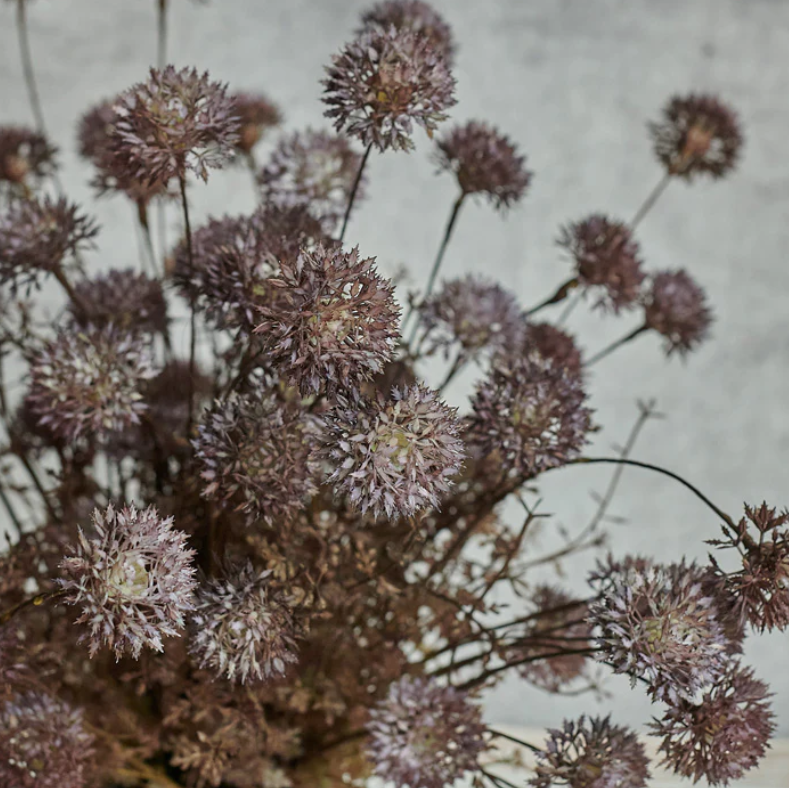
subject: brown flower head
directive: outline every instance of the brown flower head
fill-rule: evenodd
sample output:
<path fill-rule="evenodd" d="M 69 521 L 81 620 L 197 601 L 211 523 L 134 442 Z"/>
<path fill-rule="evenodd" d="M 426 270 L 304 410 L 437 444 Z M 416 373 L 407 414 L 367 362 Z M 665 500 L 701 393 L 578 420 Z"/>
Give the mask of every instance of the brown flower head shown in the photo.
<path fill-rule="evenodd" d="M 340 248 L 319 246 L 312 252 L 304 250 L 294 263 L 282 261 L 279 274 L 267 283 L 274 291 L 266 306 L 260 306 L 256 334 L 271 366 L 306 396 L 320 392 L 352 389 L 382 370 L 384 364 L 391 359 L 398 334 L 399 310 L 394 301 L 392 284 L 377 273 L 374 258 L 361 258 L 357 247 L 346 253 Z"/>
<path fill-rule="evenodd" d="M 455 47 L 450 27 L 438 13 L 427 3 L 420 0 L 383 0 L 361 16 L 362 26 L 357 32 L 358 37 L 371 28 L 385 32 L 394 26 L 396 31 L 407 30 L 425 37 L 450 67 L 454 59 Z"/>
<path fill-rule="evenodd" d="M 78 207 L 63 198 L 55 199 L 46 197 L 14 200 L 9 207 L 0 217 L 0 283 L 10 282 L 13 288 L 38 286 L 43 275 L 59 268 L 69 256 L 77 255 L 81 250 L 89 246 L 99 230 L 92 220 L 79 212 Z"/>
<path fill-rule="evenodd" d="M 234 113 L 240 121 L 239 135 L 236 144 L 237 150 L 243 154 L 248 155 L 266 132 L 282 123 L 282 115 L 278 107 L 262 94 L 244 93 L 235 93 L 230 97 L 234 107 Z"/>
<path fill-rule="evenodd" d="M 388 400 L 380 392 L 374 400 L 355 395 L 347 397 L 340 396 L 336 406 L 327 417 L 325 430 L 321 435 L 317 458 L 325 463 L 330 472 L 327 481 L 338 493 L 346 496 L 352 506 L 377 517 L 409 516 L 427 507 L 438 505 L 440 495 L 449 490 L 451 478 L 459 472 L 464 454 L 463 444 L 458 437 L 459 425 L 456 411 L 439 400 L 437 392 L 420 385 L 393 390 Z"/>
<path fill-rule="evenodd" d="M 30 692 L 15 697 L 0 707 L 0 785 L 9 788 L 83 788 L 87 782 L 87 771 L 93 756 L 94 737 L 84 728 L 82 712 L 61 701 L 37 692 Z"/>
<path fill-rule="evenodd" d="M 226 578 L 210 580 L 197 593 L 196 608 L 190 619 L 191 629 L 190 651 L 202 667 L 209 669 L 218 676 L 243 683 L 264 680 L 284 675 L 287 665 L 298 661 L 296 640 L 297 634 L 289 600 L 272 587 L 271 571 L 256 571 L 250 563 L 227 573 Z"/>
<path fill-rule="evenodd" d="M 585 405 L 586 396 L 580 378 L 548 360 L 533 354 L 501 359 L 478 388 L 472 402 L 473 412 L 469 419 L 468 441 L 484 455 L 498 453 L 507 472 L 527 478 L 535 476 L 548 469 L 562 465 L 578 456 L 587 439 L 587 434 L 591 428 L 591 412 Z"/>
<path fill-rule="evenodd" d="M 707 338 L 712 320 L 712 313 L 707 305 L 706 296 L 702 288 L 683 270 L 661 272 L 651 276 L 650 285 L 644 297 L 645 324 L 665 337 L 665 351 L 668 356 L 677 351 L 684 356 Z"/>
<path fill-rule="evenodd" d="M 327 232 L 331 232 L 345 212 L 361 162 L 361 155 L 354 151 L 346 138 L 323 131 L 309 129 L 304 132 L 297 132 L 282 139 L 272 154 L 269 161 L 257 175 L 263 202 L 287 208 L 304 205 L 320 221 Z M 355 204 L 364 196 L 364 176 L 356 192 Z"/>
<path fill-rule="evenodd" d="M 57 149 L 49 143 L 44 136 L 27 128 L 14 126 L 0 126 L 0 183 L 7 183 L 13 187 L 38 182 L 49 176 L 57 169 L 56 160 Z"/>
<path fill-rule="evenodd" d="M 441 788 L 454 782 L 467 772 L 478 769 L 478 758 L 487 747 L 484 737 L 485 730 L 480 708 L 472 703 L 464 693 L 452 687 L 441 686 L 433 679 L 405 676 L 390 686 L 387 697 L 372 709 L 367 727 L 370 737 L 368 753 L 374 764 L 376 773 L 399 788 L 419 786 L 423 788 Z"/>
<path fill-rule="evenodd" d="M 391 148 L 409 151 L 414 147 L 411 135 L 413 124 L 419 124 L 430 135 L 446 117 L 445 110 L 457 103 L 453 95 L 455 82 L 441 53 L 437 51 L 428 39 L 411 31 L 369 29 L 344 48 L 327 69 L 328 78 L 324 80 L 324 102 L 330 107 L 324 114 L 334 120 L 335 128 L 359 139 L 366 146 L 373 145 L 381 151 Z"/>
<path fill-rule="evenodd" d="M 201 75 L 193 68 L 176 69 L 168 65 L 164 70 L 151 69 L 148 81 L 134 86 L 120 95 L 114 106 L 116 117 L 111 135 L 110 146 L 116 167 L 145 184 L 165 184 L 172 179 L 185 178 L 188 169 L 206 181 L 209 168 L 221 168 L 232 155 L 238 140 L 239 122 L 232 99 L 227 95 L 225 85 L 211 81 L 207 72 Z"/>
<path fill-rule="evenodd" d="M 642 745 L 635 734 L 624 727 L 612 725 L 609 717 L 602 718 L 581 716 L 577 722 L 565 720 L 563 728 L 550 730 L 545 749 L 539 753 L 534 776 L 529 783 L 536 788 L 551 788 L 558 785 L 566 785 L 572 788 L 643 788 L 649 776 L 649 762 Z"/>
<path fill-rule="evenodd" d="M 591 289 L 596 296 L 595 308 L 616 313 L 636 306 L 645 276 L 641 269 L 642 264 L 639 247 L 628 227 L 624 224 L 596 213 L 582 221 L 563 227 L 557 244 L 569 253 L 575 266 L 577 279 L 582 287 Z"/>
<path fill-rule="evenodd" d="M 582 361 L 580 351 L 571 335 L 548 323 L 528 323 L 526 326 L 525 341 L 524 345 L 526 352 L 532 352 L 573 374 L 580 374 L 582 370 Z"/>
<path fill-rule="evenodd" d="M 737 114 L 715 96 L 700 94 L 691 94 L 684 97 L 674 96 L 663 110 L 661 120 L 648 125 L 654 143 L 655 153 L 669 174 L 691 180 L 698 175 L 707 174 L 714 178 L 722 177 L 732 170 L 738 161 L 743 143 L 743 138 Z"/>
<path fill-rule="evenodd" d="M 133 506 L 116 510 L 111 503 L 105 511 L 95 510 L 92 517 L 94 538 L 89 540 L 80 528 L 79 540 L 61 564 L 65 577 L 59 581 L 68 604 L 80 606 L 82 612 L 75 622 L 89 624 L 89 633 L 81 638 L 89 642 L 91 658 L 105 645 L 113 650 L 118 660 L 128 652 L 136 660 L 144 647 L 163 651 L 163 638 L 177 636 L 185 625 L 185 616 L 192 608 L 195 585 L 192 558 L 195 552 L 187 548 L 185 534 L 173 528 L 173 517 L 161 518 L 153 506 L 140 511 Z"/>
<path fill-rule="evenodd" d="M 669 706 L 660 721 L 656 719 L 649 725 L 655 735 L 663 738 L 659 750 L 664 756 L 663 763 L 679 774 L 697 781 L 705 777 L 710 785 L 727 785 L 731 781 L 741 779 L 744 773 L 757 765 L 769 746 L 769 739 L 775 729 L 774 717 L 767 699 L 771 696 L 765 683 L 754 678 L 752 670 L 743 667 L 736 661 L 731 661 L 724 674 L 697 704 L 685 700 Z"/>
<path fill-rule="evenodd" d="M 506 209 L 522 198 L 533 175 L 524 168 L 524 156 L 518 155 L 516 147 L 493 127 L 478 121 L 471 121 L 462 126 L 457 126 L 438 142 L 437 161 L 440 169 L 455 173 L 463 194 L 483 194 L 498 209 Z"/>

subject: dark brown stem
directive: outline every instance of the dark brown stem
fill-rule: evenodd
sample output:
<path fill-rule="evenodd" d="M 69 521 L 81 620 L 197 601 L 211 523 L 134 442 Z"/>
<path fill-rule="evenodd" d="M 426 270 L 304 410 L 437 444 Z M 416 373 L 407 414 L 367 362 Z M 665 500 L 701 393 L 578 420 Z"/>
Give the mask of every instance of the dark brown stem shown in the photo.
<path fill-rule="evenodd" d="M 7 512 L 10 519 L 14 526 L 17 533 L 17 537 L 21 537 L 23 531 L 21 522 L 12 504 L 5 491 L 4 487 L 0 483 L 0 501 L 2 501 L 3 505 Z"/>
<path fill-rule="evenodd" d="M 577 287 L 579 283 L 578 278 L 573 278 L 562 284 L 554 293 L 554 294 L 530 309 L 525 313 L 526 317 L 530 317 L 548 306 L 564 301 L 573 289 Z"/>
<path fill-rule="evenodd" d="M 438 386 L 437 391 L 441 392 L 445 389 L 458 373 L 466 364 L 468 359 L 466 355 L 462 352 L 459 352 L 441 384 Z"/>
<path fill-rule="evenodd" d="M 534 752 L 541 752 L 540 748 L 513 736 L 491 728 L 488 728 L 488 732 L 495 737 L 502 738 L 509 741 L 532 750 Z"/>
<path fill-rule="evenodd" d="M 630 223 L 630 229 L 633 230 L 637 227 L 654 205 L 665 190 L 671 179 L 671 174 L 667 172 L 649 194 L 635 214 Z"/>
<path fill-rule="evenodd" d="M 151 273 L 154 278 L 158 277 L 156 256 L 153 244 L 148 215 L 148 203 L 144 200 L 137 200 L 137 213 L 138 221 L 142 231 L 148 262 L 149 260 Z"/>
<path fill-rule="evenodd" d="M 196 355 L 196 308 L 193 294 L 190 299 L 190 343 L 189 366 L 189 411 L 187 425 L 187 438 L 191 435 L 194 417 L 194 399 L 195 395 L 194 386 Z M 179 182 L 185 229 L 186 243 L 190 272 L 193 276 L 194 270 L 193 246 L 185 178 L 182 174 L 179 178 Z"/>
<path fill-rule="evenodd" d="M 66 592 L 62 589 L 43 593 L 28 598 L 8 609 L 0 613 L 0 625 L 4 625 L 14 617 L 19 612 L 29 606 L 40 606 L 46 602 L 63 596 Z"/>
<path fill-rule="evenodd" d="M 83 316 L 88 314 L 87 306 L 68 280 L 61 266 L 59 265 L 52 270 L 54 276 L 68 296 L 72 303 L 78 311 Z"/>
<path fill-rule="evenodd" d="M 46 135 L 45 123 L 36 81 L 27 27 L 26 4 L 28 0 L 17 0 L 17 27 L 23 71 L 29 99 L 37 130 L 41 134 Z"/>
<path fill-rule="evenodd" d="M 585 362 L 584 366 L 589 367 L 606 357 L 620 347 L 628 343 L 640 335 L 648 330 L 648 326 L 645 324 L 640 326 L 625 336 L 615 341 L 600 351 Z"/>
<path fill-rule="evenodd" d="M 367 148 L 363 156 L 352 187 L 345 213 L 339 238 L 340 244 L 343 241 L 351 213 L 366 164 L 372 148 L 372 142 Z"/>
<path fill-rule="evenodd" d="M 51 502 L 48 494 L 28 458 L 23 450 L 19 449 L 14 452 L 23 465 L 40 496 L 52 520 L 56 522 L 60 519 L 58 514 Z M 12 437 L 12 446 L 13 444 L 13 435 Z"/>

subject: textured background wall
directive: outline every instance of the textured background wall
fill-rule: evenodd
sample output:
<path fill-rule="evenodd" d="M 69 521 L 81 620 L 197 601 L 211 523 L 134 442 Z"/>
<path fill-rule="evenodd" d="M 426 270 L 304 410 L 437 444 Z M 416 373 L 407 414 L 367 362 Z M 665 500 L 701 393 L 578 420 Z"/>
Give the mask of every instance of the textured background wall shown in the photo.
<path fill-rule="evenodd" d="M 624 438 L 635 415 L 635 398 L 655 397 L 668 419 L 649 426 L 635 456 L 670 467 L 690 479 L 723 508 L 737 515 L 743 500 L 787 505 L 789 342 L 787 240 L 789 160 L 785 153 L 789 119 L 789 4 L 778 0 L 486 0 L 434 0 L 454 28 L 459 43 L 457 120 L 479 117 L 494 122 L 522 146 L 536 175 L 526 201 L 504 221 L 485 206 L 470 205 L 462 216 L 443 273 L 479 271 L 502 280 L 530 305 L 548 294 L 568 273 L 553 244 L 559 224 L 598 209 L 628 218 L 660 176 L 643 127 L 673 91 L 714 90 L 740 110 L 748 139 L 739 172 L 725 182 L 687 187 L 675 183 L 638 231 L 649 268 L 686 267 L 707 289 L 718 316 L 713 339 L 685 363 L 663 360 L 657 339 L 645 337 L 595 367 L 590 393 L 604 431 L 596 438 L 598 454 Z M 322 124 L 319 81 L 322 67 L 353 30 L 366 0 L 216 0 L 205 6 L 173 0 L 171 60 L 204 68 L 236 89 L 262 88 L 285 107 L 288 129 Z M 45 110 L 54 139 L 63 149 L 64 183 L 73 200 L 89 202 L 88 172 L 74 156 L 74 124 L 87 105 L 142 78 L 155 53 L 153 2 L 110 0 L 38 0 L 30 5 L 30 25 Z M 367 254 L 377 255 L 385 270 L 406 263 L 420 282 L 433 255 L 455 190 L 449 178 L 436 178 L 424 138 L 415 153 L 372 157 L 368 202 L 355 214 L 348 237 Z M 703 539 L 716 535 L 717 523 L 709 511 L 677 485 L 641 471 L 628 471 L 613 510 L 628 522 L 610 527 L 615 552 L 642 551 L 663 560 L 704 555 Z M 605 485 L 607 471 L 577 467 L 556 474 L 543 485 L 544 507 L 572 531 L 581 528 L 594 509 L 588 493 Z M 491 695 L 489 718 L 513 723 L 554 724 L 578 701 L 547 697 L 512 679 Z M 11 3 L 0 3 L 0 123 L 29 120 L 18 63 Z M 137 254 L 131 211 L 120 199 L 109 199 L 95 209 L 104 227 L 93 267 L 136 264 Z M 773 685 L 785 735 L 789 730 L 789 634 L 754 639 L 747 657 Z M 246 211 L 254 202 L 247 171 L 215 174 L 209 186 L 191 189 L 198 219 L 212 213 Z M 623 681 L 609 682 L 613 696 L 600 704 L 624 723 L 647 719 L 650 704 Z M 569 324 L 595 350 L 628 329 L 627 320 L 602 320 L 577 310 Z M 568 566 L 568 584 L 584 570 L 589 557 Z M 451 393 L 461 401 L 462 384 Z"/>

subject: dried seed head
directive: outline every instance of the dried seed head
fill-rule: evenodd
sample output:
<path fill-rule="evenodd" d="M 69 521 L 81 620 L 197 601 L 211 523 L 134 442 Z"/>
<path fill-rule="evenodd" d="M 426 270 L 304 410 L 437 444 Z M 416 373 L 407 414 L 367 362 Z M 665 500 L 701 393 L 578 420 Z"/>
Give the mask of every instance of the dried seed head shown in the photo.
<path fill-rule="evenodd" d="M 13 187 L 24 185 L 30 186 L 39 182 L 49 176 L 57 169 L 56 160 L 57 149 L 49 143 L 44 136 L 27 128 L 14 126 L 0 126 L 0 183 L 6 183 Z"/>
<path fill-rule="evenodd" d="M 278 107 L 262 94 L 242 93 L 236 93 L 231 96 L 234 108 L 234 112 L 240 122 L 239 134 L 236 148 L 240 153 L 248 155 L 266 132 L 282 123 L 282 115 Z"/>
<path fill-rule="evenodd" d="M 533 352 L 557 366 L 573 374 L 580 374 L 582 370 L 582 364 L 581 353 L 572 336 L 548 323 L 527 323 L 524 345 L 526 352 Z"/>

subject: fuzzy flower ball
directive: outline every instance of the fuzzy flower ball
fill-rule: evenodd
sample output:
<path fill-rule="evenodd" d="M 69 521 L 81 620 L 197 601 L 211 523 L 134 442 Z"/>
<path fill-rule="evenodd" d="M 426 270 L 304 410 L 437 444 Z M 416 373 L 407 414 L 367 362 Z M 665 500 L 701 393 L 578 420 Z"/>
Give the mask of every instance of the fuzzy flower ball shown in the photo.
<path fill-rule="evenodd" d="M 326 132 L 309 129 L 283 138 L 271 155 L 269 162 L 262 168 L 257 177 L 263 202 L 285 207 L 304 206 L 320 221 L 327 232 L 332 231 L 345 212 L 361 162 L 361 155 L 353 150 L 345 137 Z M 357 190 L 355 201 L 363 197 L 365 180 L 364 176 Z"/>
<path fill-rule="evenodd" d="M 44 136 L 25 127 L 9 126 L 0 126 L 0 183 L 6 183 L 12 186 L 26 185 L 30 182 L 39 182 L 53 173 L 56 169 L 56 148 L 50 144 Z"/>
<path fill-rule="evenodd" d="M 645 276 L 641 269 L 642 264 L 639 247 L 625 223 L 609 219 L 605 215 L 596 214 L 562 228 L 558 243 L 570 256 L 575 266 L 576 276 L 581 286 L 590 290 L 596 295 L 595 307 L 604 311 L 616 313 L 636 306 Z"/>
<path fill-rule="evenodd" d="M 660 272 L 652 276 L 648 290 L 644 297 L 645 325 L 661 334 L 665 339 L 665 351 L 668 356 L 676 352 L 683 356 L 692 350 L 707 338 L 713 318 L 707 303 L 705 292 L 684 270 Z"/>
<path fill-rule="evenodd" d="M 236 93 L 231 96 L 235 114 L 240 122 L 239 133 L 236 148 L 242 154 L 249 155 L 255 146 L 269 129 L 279 126 L 282 122 L 282 115 L 278 107 L 262 94 Z"/>
<path fill-rule="evenodd" d="M 691 94 L 683 97 L 673 97 L 663 110 L 661 120 L 649 124 L 649 130 L 653 140 L 656 155 L 669 174 L 691 180 L 700 175 L 706 174 L 715 179 L 723 177 L 734 168 L 738 161 L 743 143 L 743 138 L 737 114 L 715 96 L 702 94 Z"/>
<path fill-rule="evenodd" d="M 271 571 L 256 571 L 250 563 L 220 579 L 210 580 L 198 591 L 195 611 L 191 617 L 192 633 L 190 651 L 198 661 L 201 668 L 209 669 L 219 676 L 236 682 L 260 681 L 284 675 L 287 665 L 297 662 L 296 630 L 289 603 L 282 594 L 271 588 Z"/>
<path fill-rule="evenodd" d="M 428 39 L 408 30 L 381 30 L 373 28 L 364 32 L 333 58 L 332 65 L 326 68 L 328 77 L 323 81 L 324 91 L 323 101 L 330 107 L 324 114 L 333 119 L 336 129 L 360 140 L 366 147 L 372 145 L 383 152 L 389 148 L 408 151 L 415 147 L 411 137 L 414 124 L 422 126 L 430 136 L 446 117 L 446 110 L 456 103 L 454 96 L 455 81 L 443 56 Z"/>
<path fill-rule="evenodd" d="M 580 351 L 573 337 L 562 330 L 548 323 L 530 323 L 526 325 L 525 344 L 525 352 L 532 352 L 573 374 L 580 374 L 582 370 L 582 360 Z"/>
<path fill-rule="evenodd" d="M 84 728 L 82 712 L 61 701 L 37 692 L 30 692 L 15 697 L 0 707 L 0 784 L 6 788 L 83 788 L 87 782 L 87 772 L 93 755 L 94 736 Z"/>
<path fill-rule="evenodd" d="M 375 258 L 361 258 L 358 248 L 346 253 L 341 248 L 320 246 L 312 252 L 304 251 L 294 263 L 282 261 L 279 274 L 267 283 L 274 291 L 268 304 L 260 307 L 256 334 L 269 363 L 305 396 L 325 391 L 352 390 L 381 371 L 385 363 L 391 359 L 398 334 L 399 308 L 395 305 L 393 284 L 376 273 Z"/>
<path fill-rule="evenodd" d="M 330 472 L 327 481 L 339 493 L 347 496 L 353 506 L 376 517 L 410 516 L 425 508 L 438 506 L 441 495 L 449 490 L 451 478 L 459 472 L 464 455 L 464 447 L 458 436 L 460 426 L 456 411 L 442 402 L 437 392 L 420 385 L 393 390 L 388 400 L 380 392 L 374 401 L 360 396 L 339 397 L 336 407 L 327 417 L 325 429 L 321 435 L 317 458 L 325 463 Z"/>
<path fill-rule="evenodd" d="M 529 783 L 536 788 L 549 788 L 560 785 L 566 785 L 575 788 L 643 788 L 649 776 L 649 762 L 643 746 L 638 740 L 636 734 L 623 727 L 611 724 L 609 717 L 602 718 L 581 716 L 577 722 L 566 720 L 562 728 L 551 730 L 545 749 L 539 753 L 534 776 Z"/>
<path fill-rule="evenodd" d="M 464 693 L 452 687 L 440 686 L 435 680 L 405 676 L 391 685 L 386 698 L 372 709 L 367 727 L 370 737 L 368 754 L 375 766 L 376 773 L 399 788 L 418 786 L 422 788 L 441 788 L 454 782 L 467 772 L 477 770 L 479 756 L 486 748 L 481 711 Z"/>
<path fill-rule="evenodd" d="M 193 68 L 176 69 L 170 65 L 163 70 L 151 69 L 147 82 L 138 84 L 121 94 L 114 105 L 115 119 L 110 145 L 116 169 L 127 172 L 133 178 L 144 183 L 166 183 L 172 179 L 184 179 L 188 170 L 207 181 L 209 168 L 221 168 L 233 155 L 239 136 L 239 122 L 232 99 L 228 96 L 224 85 L 211 81 L 207 72 L 201 75 Z"/>
<path fill-rule="evenodd" d="M 112 648 L 118 660 L 127 653 L 137 660 L 145 647 L 162 652 L 164 637 L 178 636 L 185 625 L 185 614 L 192 609 L 195 586 L 192 558 L 195 552 L 187 548 L 186 534 L 173 529 L 173 517 L 161 518 L 154 506 L 140 511 L 134 505 L 117 510 L 111 503 L 105 511 L 95 509 L 92 517 L 94 538 L 88 539 L 80 528 L 78 542 L 60 565 L 66 577 L 60 581 L 67 603 L 81 607 L 81 614 L 75 623 L 89 625 L 89 633 L 81 638 L 88 641 L 91 658 L 104 646 Z"/>
<path fill-rule="evenodd" d="M 437 162 L 440 170 L 450 171 L 455 174 L 463 194 L 480 194 L 489 199 L 496 209 L 507 209 L 522 198 L 530 182 L 532 175 L 524 166 L 525 158 L 519 154 L 513 143 L 496 129 L 482 122 L 471 121 L 465 125 L 457 126 L 438 142 Z"/>

